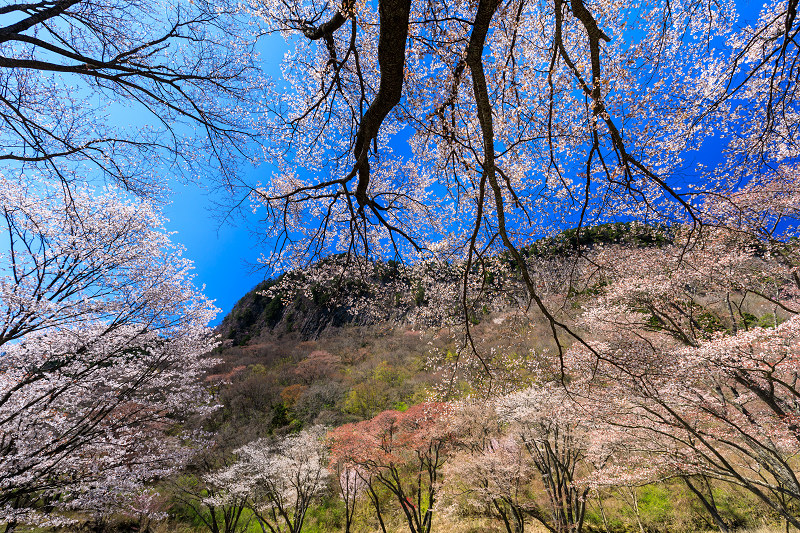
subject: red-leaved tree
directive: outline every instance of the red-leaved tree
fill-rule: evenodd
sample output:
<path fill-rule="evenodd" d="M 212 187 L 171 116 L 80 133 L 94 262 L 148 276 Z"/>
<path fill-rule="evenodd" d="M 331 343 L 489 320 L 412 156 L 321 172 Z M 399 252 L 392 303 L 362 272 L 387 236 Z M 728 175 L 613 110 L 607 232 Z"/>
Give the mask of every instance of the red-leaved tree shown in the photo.
<path fill-rule="evenodd" d="M 376 483 L 386 488 L 394 495 L 404 514 L 411 533 L 430 533 L 434 509 L 438 494 L 438 485 L 441 468 L 445 461 L 450 439 L 446 425 L 441 423 L 449 414 L 450 408 L 444 403 L 424 403 L 410 408 L 404 412 L 394 411 L 385 411 L 369 420 L 339 427 L 330 433 L 332 461 L 354 465 L 366 483 L 373 487 Z M 380 508 L 376 507 L 383 528 L 383 520 L 380 514 Z"/>

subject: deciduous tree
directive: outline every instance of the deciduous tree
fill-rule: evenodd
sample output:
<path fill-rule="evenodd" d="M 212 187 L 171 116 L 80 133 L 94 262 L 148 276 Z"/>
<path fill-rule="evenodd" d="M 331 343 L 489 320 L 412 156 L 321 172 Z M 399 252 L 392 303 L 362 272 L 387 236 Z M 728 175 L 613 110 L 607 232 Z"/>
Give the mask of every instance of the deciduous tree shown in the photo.
<path fill-rule="evenodd" d="M 517 445 L 525 448 L 529 454 L 530 470 L 537 472 L 547 497 L 547 505 L 528 505 L 526 511 L 553 533 L 582 532 L 586 507 L 586 498 L 591 487 L 579 478 L 590 470 L 592 460 L 589 451 L 591 425 L 579 405 L 573 401 L 560 384 L 543 385 L 534 385 L 522 391 L 511 394 L 499 400 L 498 410 L 505 419 L 513 424 L 510 434 L 519 441 Z M 606 457 L 598 457 L 594 462 L 603 463 Z"/>
<path fill-rule="evenodd" d="M 299 533 L 302 529 L 306 513 L 313 500 L 325 486 L 325 482 L 329 474 L 324 438 L 327 431 L 319 425 L 273 442 L 262 439 L 246 445 L 235 451 L 238 461 L 231 466 L 207 476 L 207 481 L 221 490 L 211 501 L 223 502 L 230 499 L 245 501 L 264 532 L 276 532 Z"/>
<path fill-rule="evenodd" d="M 69 191 L 45 183 L 26 187 L 13 180 L 0 178 L 0 203 L 6 247 L 0 281 L 0 506 L 8 518 L 7 528 L 26 516 L 37 501 L 49 508 L 67 506 L 117 492 L 161 476 L 181 465 L 190 452 L 179 432 L 167 437 L 167 430 L 193 413 L 201 413 L 210 407 L 200 379 L 211 360 L 202 358 L 215 344 L 207 325 L 217 310 L 191 283 L 191 262 L 181 257 L 181 248 L 172 244 L 157 212 L 149 204 L 128 199 L 117 188 L 98 191 L 75 186 Z"/>
<path fill-rule="evenodd" d="M 209 171 L 228 179 L 238 175 L 237 164 L 256 131 L 255 123 L 261 112 L 258 100 L 264 82 L 260 77 L 253 48 L 260 31 L 248 13 L 247 4 L 225 0 L 171 1 L 157 5 L 139 0 L 123 2 L 68 0 L 36 0 L 32 2 L 7 2 L 0 9 L 0 156 L 6 176 L 80 182 L 98 175 L 129 191 L 164 200 L 165 171 L 193 180 Z"/>
<path fill-rule="evenodd" d="M 528 293 L 528 302 L 547 318 L 554 335 L 583 339 L 545 303 L 520 248 L 537 237 L 577 227 L 573 248 L 578 249 L 583 226 L 621 219 L 656 224 L 682 223 L 693 229 L 721 223 L 719 207 L 726 204 L 737 212 L 739 228 L 772 234 L 781 227 L 762 223 L 763 211 L 733 207 L 753 184 L 774 183 L 780 190 L 798 156 L 797 1 L 767 2 L 756 20 L 740 23 L 734 2 L 704 1 L 642 3 L 570 0 L 447 2 L 385 0 L 367 5 L 349 0 L 334 3 L 300 0 L 266 3 L 261 14 L 271 31 L 281 31 L 294 46 L 284 65 L 285 88 L 278 87 L 271 101 L 268 154 L 281 169 L 251 193 L 255 207 L 264 209 L 267 237 L 277 243 L 264 262 L 284 269 L 336 252 L 347 255 L 341 266 L 369 272 L 368 257 L 397 257 L 462 263 L 461 318 L 468 328 L 475 294 L 470 291 L 471 278 L 484 279 L 486 259 L 500 249 L 508 252 Z M 699 149 L 721 153 L 719 160 L 694 162 Z M 401 146 L 407 140 L 411 157 Z"/>
<path fill-rule="evenodd" d="M 606 420 L 639 436 L 639 449 L 648 452 L 651 463 L 661 464 L 662 474 L 680 476 L 691 482 L 691 476 L 705 476 L 743 486 L 795 526 L 800 498 L 797 469 L 793 459 L 799 450 L 797 425 L 798 319 L 797 249 L 794 242 L 765 242 L 722 229 L 687 247 L 623 253 L 622 265 L 602 296 L 589 303 L 583 317 L 584 325 L 598 336 L 593 353 L 575 345 L 571 352 L 570 375 L 593 376 L 595 385 L 592 393 L 598 406 L 609 406 Z M 769 320 L 756 327 L 754 311 L 771 309 Z M 713 516 L 714 508 L 696 492 Z M 748 202 L 762 201 L 750 196 Z"/>
<path fill-rule="evenodd" d="M 422 403 L 403 412 L 385 411 L 367 421 L 342 426 L 331 432 L 331 452 L 333 460 L 358 467 L 366 484 L 379 483 L 391 492 L 402 510 L 411 533 L 427 533 L 431 531 L 434 509 L 437 500 L 440 471 L 445 461 L 449 442 L 449 430 L 443 421 L 449 409 L 445 404 Z"/>
<path fill-rule="evenodd" d="M 457 406 L 451 421 L 451 428 L 455 437 L 456 448 L 451 459 L 445 466 L 443 473 L 447 480 L 445 490 L 457 502 L 459 512 L 469 512 L 492 515 L 502 521 L 508 533 L 524 533 L 526 512 L 531 508 L 533 499 L 531 493 L 534 472 L 532 463 L 523 444 L 513 436 L 504 434 L 503 422 L 492 405 L 464 402 Z"/>

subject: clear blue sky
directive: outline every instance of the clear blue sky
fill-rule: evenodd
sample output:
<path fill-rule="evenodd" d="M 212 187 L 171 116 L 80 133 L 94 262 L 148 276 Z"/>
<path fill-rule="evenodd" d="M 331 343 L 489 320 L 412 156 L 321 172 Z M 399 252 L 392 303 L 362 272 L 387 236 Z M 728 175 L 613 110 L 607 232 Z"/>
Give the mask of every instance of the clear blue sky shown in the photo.
<path fill-rule="evenodd" d="M 191 185 L 185 186 L 179 185 L 174 188 L 173 203 L 164 210 L 168 219 L 167 230 L 178 232 L 171 238 L 186 248 L 185 256 L 193 261 L 195 266 L 195 284 L 199 286 L 206 284 L 205 293 L 222 310 L 214 324 L 218 323 L 231 309 L 238 299 L 264 278 L 264 272 L 252 272 L 252 267 L 260 254 L 250 229 L 240 220 L 221 224 L 215 217 L 211 200 L 206 193 Z"/>
<path fill-rule="evenodd" d="M 261 251 L 252 233 L 257 227 L 256 218 L 250 221 L 235 219 L 220 224 L 211 193 L 202 190 L 195 185 L 174 184 L 172 202 L 164 211 L 168 220 L 167 229 L 176 232 L 172 239 L 186 248 L 185 256 L 195 263 L 195 283 L 199 286 L 205 285 L 205 293 L 222 310 L 213 324 L 218 324 L 243 295 L 264 279 L 265 272 L 252 272 Z M 288 48 L 282 37 L 276 35 L 264 38 L 258 47 L 264 70 L 275 79 L 280 78 L 280 63 Z M 271 172 L 271 168 L 261 167 L 244 170 L 246 175 L 263 182 Z"/>

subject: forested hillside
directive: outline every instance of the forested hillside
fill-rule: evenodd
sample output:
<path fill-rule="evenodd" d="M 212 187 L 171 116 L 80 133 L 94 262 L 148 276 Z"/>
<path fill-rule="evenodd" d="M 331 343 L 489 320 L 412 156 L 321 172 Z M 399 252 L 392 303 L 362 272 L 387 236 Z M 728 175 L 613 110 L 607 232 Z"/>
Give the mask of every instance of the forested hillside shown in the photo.
<path fill-rule="evenodd" d="M 104 531 L 140 530 L 227 533 L 250 531 L 502 531 L 779 531 L 796 521 L 797 426 L 798 248 L 796 240 L 769 244 L 726 230 L 709 230 L 688 242 L 686 228 L 655 228 L 615 223 L 539 240 L 525 248 L 525 261 L 552 316 L 525 305 L 525 284 L 518 264 L 502 253 L 485 262 L 474 306 L 459 306 L 459 279 L 465 265 L 371 264 L 370 276 L 336 279 L 325 276 L 337 258 L 259 285 L 243 297 L 217 329 L 218 346 L 205 356 L 205 372 L 194 378 L 184 373 L 186 384 L 207 389 L 216 404 L 174 426 L 184 466 L 154 474 L 145 484 L 119 485 L 131 465 L 122 467 L 112 489 L 86 486 L 85 500 L 73 499 L 50 528 Z M 577 341 L 558 346 L 551 321 L 575 333 Z M 40 500 L 31 506 L 46 513 L 48 501 Z"/>
<path fill-rule="evenodd" d="M 457 275 L 437 287 L 399 264 L 374 287 L 366 315 L 359 315 L 361 301 L 345 289 L 327 298 L 313 298 L 329 288 L 311 286 L 309 299 L 281 281 L 264 283 L 243 298 L 218 329 L 225 341 L 214 353 L 222 359 L 207 379 L 218 388 L 221 406 L 206 426 L 216 432 L 216 447 L 202 454 L 203 462 L 169 489 L 172 518 L 185 527 L 213 528 L 212 512 L 242 512 L 229 531 L 256 526 L 291 527 L 300 519 L 309 531 L 451 530 L 651 531 L 776 530 L 797 512 L 779 476 L 796 472 L 793 420 L 782 411 L 794 402 L 792 381 L 797 354 L 795 243 L 770 250 L 727 233 L 712 232 L 701 247 L 681 248 L 682 232 L 617 225 L 591 228 L 579 244 L 570 233 L 532 244 L 526 256 L 550 307 L 560 309 L 557 317 L 590 341 L 558 350 L 546 318 L 511 303 L 525 288 L 506 257 L 499 257 L 491 275 L 507 299 L 495 299 L 470 316 L 469 337 L 460 325 L 430 327 L 413 319 L 438 313 L 446 323 L 448 283 L 457 283 Z M 382 303 L 373 300 L 402 277 L 406 294 L 384 293 Z M 289 520 L 278 511 L 282 506 L 308 515 Z M 421 299 L 413 288 L 424 286 L 431 296 Z M 293 454 L 315 454 L 313 471 L 306 470 L 310 458 Z M 301 478 L 308 494 L 294 493 Z M 312 274 L 294 277 L 306 287 Z"/>

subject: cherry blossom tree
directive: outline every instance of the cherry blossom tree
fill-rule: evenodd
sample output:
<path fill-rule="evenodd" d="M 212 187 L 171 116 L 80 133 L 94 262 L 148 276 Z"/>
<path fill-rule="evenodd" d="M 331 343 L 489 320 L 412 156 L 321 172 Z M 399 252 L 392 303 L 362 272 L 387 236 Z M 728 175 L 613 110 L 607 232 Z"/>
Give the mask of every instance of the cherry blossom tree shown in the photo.
<path fill-rule="evenodd" d="M 546 317 L 555 336 L 582 337 L 544 301 L 521 247 L 536 238 L 576 227 L 575 249 L 584 225 L 623 219 L 658 225 L 687 224 L 690 230 L 720 223 L 720 206 L 732 204 L 754 184 L 774 183 L 781 190 L 798 158 L 797 0 L 766 3 L 755 21 L 741 21 L 734 2 L 705 1 L 633 3 L 611 0 L 589 4 L 581 0 L 442 2 L 384 0 L 367 6 L 348 0 L 334 3 L 301 0 L 266 3 L 260 13 L 271 31 L 281 32 L 294 47 L 284 63 L 285 89 L 277 87 L 270 101 L 267 154 L 280 168 L 274 176 L 250 190 L 253 206 L 265 215 L 266 238 L 278 242 L 264 263 L 283 270 L 333 253 L 344 254 L 343 267 L 367 272 L 372 257 L 462 263 L 461 316 L 468 328 L 473 300 L 470 278 L 485 279 L 487 258 L 504 249 L 513 260 L 531 305 Z M 760 223 L 762 210 L 738 209 L 743 228 L 774 232 L 776 227 Z M 713 142 L 720 142 L 721 160 L 695 164 L 695 154 Z"/>
<path fill-rule="evenodd" d="M 529 505 L 530 491 L 529 482 L 533 474 L 525 449 L 519 442 L 509 436 L 491 441 L 480 453 L 464 457 L 458 455 L 452 464 L 458 465 L 458 469 L 447 470 L 446 474 L 467 483 L 465 490 L 471 503 L 476 507 L 475 503 L 480 504 L 503 522 L 507 533 L 523 533 L 526 514 L 535 513 L 536 508 Z"/>
<path fill-rule="evenodd" d="M 518 438 L 530 456 L 532 470 L 537 472 L 549 502 L 545 509 L 535 505 L 529 507 L 528 512 L 549 530 L 555 533 L 582 531 L 586 507 L 586 498 L 591 485 L 580 481 L 579 476 L 585 475 L 592 462 L 603 463 L 606 457 L 589 457 L 589 440 L 593 429 L 578 404 L 574 402 L 560 384 L 544 385 L 535 385 L 519 392 L 511 394 L 499 400 L 498 409 L 501 416 L 514 425 L 510 433 Z"/>
<path fill-rule="evenodd" d="M 163 170 L 192 180 L 211 171 L 231 180 L 238 173 L 236 166 L 256 131 L 255 123 L 261 112 L 258 100 L 263 85 L 253 48 L 261 31 L 248 13 L 248 5 L 227 0 L 171 1 L 157 5 L 139 0 L 121 3 L 72 0 L 38 0 L 31 2 L 7 2 L 0 10 L 0 155 L 7 173 L 80 183 L 90 175 L 103 177 L 129 191 L 164 200 Z"/>
<path fill-rule="evenodd" d="M 76 0 L 8 2 L 0 10 L 0 158 L 5 164 L 0 177 L 0 208 L 3 214 L 0 347 L 0 498 L 7 529 L 33 513 L 61 506 L 98 510 L 106 503 L 121 499 L 145 480 L 159 477 L 181 465 L 190 453 L 182 435 L 165 435 L 179 420 L 207 409 L 208 399 L 199 380 L 210 361 L 200 357 L 215 345 L 206 326 L 217 311 L 191 283 L 191 265 L 171 242 L 156 207 L 166 200 L 164 170 L 191 180 L 211 171 L 231 180 L 254 135 L 263 81 L 258 72 L 253 48 L 261 30 L 240 2 L 87 2 Z M 101 191 L 88 189 L 86 181 L 104 182 L 113 186 Z"/>
<path fill-rule="evenodd" d="M 147 203 L 128 199 L 117 189 L 98 191 L 76 186 L 69 191 L 43 183 L 27 186 L 3 177 L 0 187 L 4 246 L 0 293 L 0 503 L 8 528 L 41 510 L 70 506 L 84 509 L 92 499 L 110 499 L 112 493 L 132 493 L 146 480 L 162 477 L 182 464 L 191 452 L 180 433 L 166 432 L 192 413 L 200 414 L 211 408 L 200 378 L 213 360 L 202 357 L 216 344 L 207 325 L 217 310 L 191 283 L 191 262 L 181 257 L 181 248 L 172 244 L 157 212 Z"/>
<path fill-rule="evenodd" d="M 244 446 L 235 451 L 238 461 L 229 467 L 207 476 L 207 481 L 220 489 L 219 493 L 211 498 L 211 502 L 222 502 L 233 499 L 245 501 L 264 532 L 278 533 L 284 531 L 288 533 L 299 533 L 302 529 L 306 513 L 315 496 L 322 490 L 329 475 L 324 438 L 327 430 L 319 425 L 276 441 L 258 440 Z"/>
<path fill-rule="evenodd" d="M 464 402 L 457 407 L 450 421 L 453 433 L 456 437 L 456 450 L 443 469 L 443 474 L 446 479 L 445 490 L 456 502 L 460 512 L 468 511 L 491 514 L 501 520 L 508 533 L 524 533 L 526 512 L 531 508 L 531 482 L 535 471 L 523 444 L 513 436 L 504 434 L 503 423 L 492 405 Z"/>
<path fill-rule="evenodd" d="M 347 464 L 337 463 L 336 465 L 337 479 L 340 496 L 345 508 L 345 533 L 350 533 L 352 526 L 359 495 L 364 492 L 364 487 L 365 483 L 356 467 Z"/>
<path fill-rule="evenodd" d="M 724 530 L 724 522 L 712 502 L 693 486 L 692 479 L 716 479 L 744 487 L 795 526 L 799 501 L 796 466 L 793 459 L 798 452 L 797 416 L 798 322 L 797 244 L 756 239 L 745 233 L 720 230 L 709 232 L 689 246 L 666 247 L 659 250 L 608 250 L 597 254 L 597 259 L 615 264 L 603 294 L 587 304 L 581 322 L 597 336 L 590 349 L 573 346 L 566 365 L 571 376 L 591 376 L 594 387 L 585 394 L 608 422 L 624 429 L 638 439 L 638 447 L 653 465 L 659 465 L 662 476 L 680 476 Z M 780 198 L 785 193 L 761 188 L 741 199 L 746 205 L 723 214 L 736 216 L 753 207 L 766 218 L 781 210 Z M 754 313 L 769 309 L 768 320 L 758 321 Z M 774 209 L 763 208 L 766 200 Z"/>
<path fill-rule="evenodd" d="M 334 375 L 341 363 L 341 358 L 326 351 L 322 350 L 316 350 L 311 352 L 308 356 L 296 365 L 294 372 L 305 384 L 311 384 L 313 381 L 321 379 L 329 379 Z"/>
<path fill-rule="evenodd" d="M 173 503 L 173 510 L 190 515 L 205 527 L 212 533 L 237 533 L 249 523 L 244 519 L 243 515 L 248 506 L 247 498 L 240 495 L 234 496 L 217 486 L 196 475 L 183 475 L 174 477 L 170 486 L 170 493 Z M 201 457 L 201 468 L 206 471 L 210 470 L 210 456 Z"/>
<path fill-rule="evenodd" d="M 427 533 L 431 531 L 434 508 L 437 501 L 440 471 L 445 462 L 449 441 L 449 430 L 443 421 L 450 410 L 446 404 L 424 403 L 411 407 L 404 412 L 386 411 L 367 421 L 342 426 L 332 431 L 330 435 L 332 457 L 334 461 L 352 465 L 357 468 L 369 491 L 372 484 L 379 484 L 391 492 L 402 510 L 411 533 Z M 385 530 L 378 506 L 379 520 Z M 375 496 L 373 488 L 371 494 Z"/>
<path fill-rule="evenodd" d="M 627 396 L 628 414 L 616 422 L 645 434 L 656 433 L 662 437 L 650 443 L 652 455 L 667 461 L 673 475 L 689 476 L 698 475 L 733 483 L 749 490 L 792 524 L 797 521 L 796 509 L 800 500 L 797 488 L 797 468 L 792 462 L 798 451 L 794 382 L 796 374 L 797 318 L 793 318 L 771 330 L 758 328 L 727 338 L 719 338 L 704 342 L 701 346 L 659 355 L 668 361 L 654 365 L 654 355 L 642 346 L 628 346 L 628 352 L 636 351 L 641 374 L 637 377 L 629 375 L 619 382 Z M 632 366 L 626 362 L 615 374 L 622 378 Z M 604 375 L 612 374 L 605 368 Z"/>

